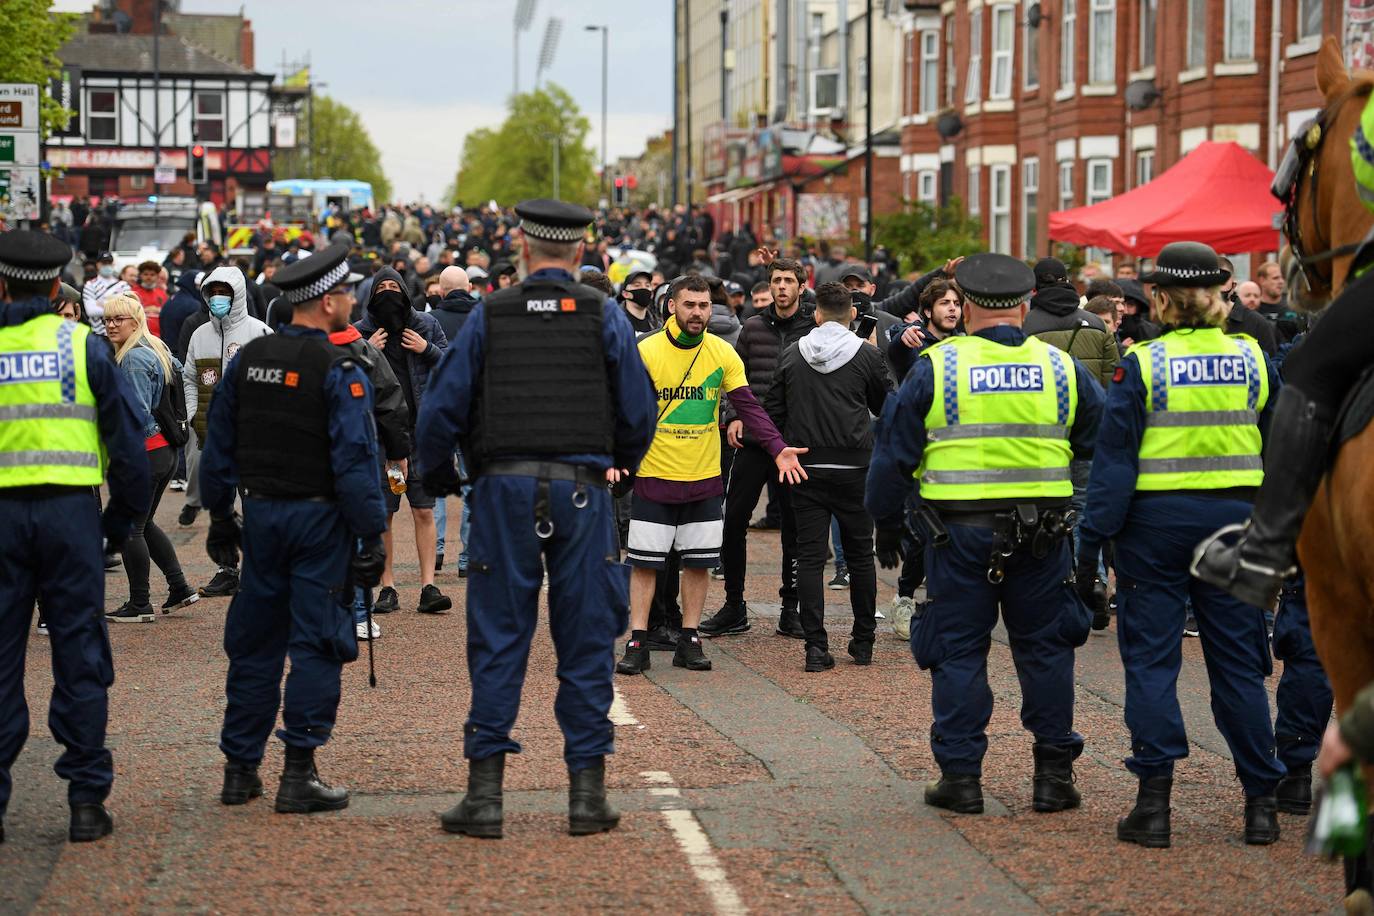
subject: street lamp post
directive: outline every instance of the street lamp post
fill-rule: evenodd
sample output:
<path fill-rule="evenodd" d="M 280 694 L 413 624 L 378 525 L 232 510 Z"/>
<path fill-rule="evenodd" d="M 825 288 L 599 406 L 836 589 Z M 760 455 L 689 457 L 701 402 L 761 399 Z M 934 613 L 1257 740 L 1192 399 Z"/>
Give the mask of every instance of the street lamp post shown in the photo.
<path fill-rule="evenodd" d="M 608 200 L 608 162 L 607 139 L 608 83 L 608 25 L 586 25 L 585 30 L 591 32 L 600 31 L 602 40 L 601 131 L 601 197 Z"/>

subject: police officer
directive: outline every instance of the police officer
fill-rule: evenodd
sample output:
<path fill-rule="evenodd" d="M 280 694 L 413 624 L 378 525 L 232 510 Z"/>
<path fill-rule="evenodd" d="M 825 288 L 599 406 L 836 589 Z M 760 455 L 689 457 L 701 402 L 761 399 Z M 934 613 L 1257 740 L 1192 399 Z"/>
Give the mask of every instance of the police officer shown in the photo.
<path fill-rule="evenodd" d="M 220 746 L 227 759 L 221 801 L 240 805 L 263 793 L 257 769 L 281 704 L 286 762 L 274 808 L 281 813 L 306 813 L 347 807 L 348 791 L 326 785 L 316 774 L 313 751 L 329 739 L 339 701 L 341 665 L 358 657 L 351 607 L 354 583 L 369 589 L 378 582 L 384 558 L 380 537 L 385 525 L 370 381 L 354 358 L 335 349 L 326 335 L 346 328 L 352 301 L 346 246 L 336 246 L 284 268 L 274 278 L 294 306 L 292 323 L 243 347 L 230 363 L 210 408 L 208 435 L 200 466 L 202 492 L 212 517 L 206 548 L 215 562 L 236 561 L 241 540 L 245 557 L 241 585 L 225 619 L 225 649 L 230 661 L 226 685 L 227 703 Z M 236 487 L 243 493 L 243 529 L 231 515 Z M 292 658 L 283 703 L 279 699 L 284 660 Z"/>
<path fill-rule="evenodd" d="M 1074 650 L 1087 639 L 1091 619 L 1072 588 L 1069 544 L 1070 458 L 1090 455 L 1103 400 L 1099 383 L 1070 356 L 1021 331 L 1035 279 L 1029 267 L 1008 256 L 985 253 L 967 257 L 956 269 L 956 281 L 966 297 L 966 337 L 950 337 L 922 351 L 895 398 L 889 398 L 879 423 L 865 500 L 878 526 L 878 557 L 885 569 L 898 565 L 903 507 L 913 476 L 918 482 L 926 535 L 927 605 L 912 619 L 910 645 L 917 663 L 932 675 L 932 749 L 942 776 L 925 787 L 925 803 L 960 813 L 982 813 L 981 769 L 993 699 L 986 680 L 987 655 L 1000 604 L 1022 692 L 1021 722 L 1034 735 L 1034 810 L 1046 812 L 1078 807 L 1081 797 L 1073 785 L 1072 763 L 1082 751 L 1083 738 L 1073 730 Z"/>
<path fill-rule="evenodd" d="M 550 626 L 558 658 L 559 689 L 554 709 L 565 738 L 565 759 L 570 775 L 569 828 L 574 836 L 612 829 L 620 816 L 605 800 L 604 757 L 613 750 L 613 728 L 608 716 L 613 694 L 614 641 L 628 623 L 628 582 L 620 558 L 607 483 L 638 467 L 655 429 L 656 396 L 623 310 L 602 294 L 573 281 L 592 213 L 580 205 L 535 199 L 517 206 L 522 282 L 489 295 L 475 309 L 437 367 L 417 423 L 418 462 L 425 486 L 439 495 L 458 491 L 453 454 L 459 444 L 476 478 L 471 495 L 472 517 L 466 622 L 472 704 L 466 724 L 464 754 L 469 760 L 468 795 L 440 819 L 446 831 L 484 837 L 502 836 L 502 790 L 505 756 L 521 749 L 509 736 L 517 714 L 545 563 L 549 579 Z"/>
<path fill-rule="evenodd" d="M 1272 668 L 1262 611 L 1211 585 L 1190 579 L 1189 568 L 1195 546 L 1217 527 L 1244 519 L 1263 476 L 1260 440 L 1280 381 L 1255 339 L 1222 331 L 1230 309 L 1218 293 L 1227 276 L 1211 247 L 1190 241 L 1165 245 L 1145 283 L 1153 283 L 1153 307 L 1168 333 L 1130 348 L 1109 385 L 1107 407 L 1090 477 L 1078 559 L 1080 589 L 1085 588 L 1105 542 L 1114 538 L 1118 584 L 1118 639 L 1125 672 L 1125 719 L 1133 741 L 1126 767 L 1140 779 L 1136 806 L 1117 826 L 1118 839 L 1150 847 L 1170 846 L 1170 799 L 1175 761 L 1188 755 L 1188 743 L 1176 693 L 1186 608 L 1191 601 L 1209 677 L 1214 718 L 1231 751 L 1245 794 L 1245 842 L 1271 844 L 1280 837 L 1274 789 L 1285 771 L 1276 757 L 1264 680 Z"/>
<path fill-rule="evenodd" d="M 97 840 L 113 831 L 113 819 L 103 806 L 114 776 L 111 753 L 105 746 L 108 700 L 113 668 L 105 621 L 102 531 L 107 545 L 117 549 L 128 536 L 134 519 L 146 512 L 151 500 L 149 473 L 140 420 L 107 344 L 84 326 L 54 314 L 61 270 L 71 258 L 70 248 L 49 235 L 25 230 L 0 233 L 0 476 L 0 841 L 4 840 L 3 817 L 11 792 L 10 769 L 27 739 L 29 721 L 23 682 L 28 627 L 35 600 L 41 601 L 52 643 L 54 686 L 48 719 L 54 738 L 66 748 L 54 769 L 68 784 L 71 842 Z M 91 491 L 102 483 L 107 460 L 110 489 L 103 516 Z"/>

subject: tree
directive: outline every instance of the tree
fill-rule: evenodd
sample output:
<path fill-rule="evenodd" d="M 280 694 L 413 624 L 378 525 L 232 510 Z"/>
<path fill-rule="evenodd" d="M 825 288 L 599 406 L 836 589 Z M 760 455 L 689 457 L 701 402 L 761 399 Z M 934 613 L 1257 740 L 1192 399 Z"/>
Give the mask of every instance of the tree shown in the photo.
<path fill-rule="evenodd" d="M 480 128 L 466 135 L 451 200 L 455 203 L 462 201 L 475 206 L 492 199 L 504 204 L 537 197 L 557 197 L 575 202 L 594 203 L 597 192 L 594 152 L 585 144 L 591 126 L 566 91 L 551 83 L 545 88 L 514 96 L 509 103 L 507 117 L 498 129 Z M 558 145 L 558 194 L 554 193 L 554 145 Z"/>
<path fill-rule="evenodd" d="M 65 126 L 72 113 L 49 95 L 47 91 L 51 81 L 61 74 L 61 62 L 56 53 L 73 34 L 77 14 L 51 12 L 51 0 L 0 0 L 0 81 L 38 84 L 40 97 L 40 133 L 45 139 L 54 130 Z"/>
<path fill-rule="evenodd" d="M 372 185 L 375 199 L 379 202 L 391 201 L 392 187 L 382 167 L 380 154 L 356 112 L 327 96 L 317 95 L 313 98 L 314 113 L 301 119 L 297 148 L 289 150 L 280 150 L 275 154 L 273 168 L 277 178 L 329 178 L 367 181 Z M 314 136 L 310 133 L 313 120 Z"/>
<path fill-rule="evenodd" d="M 875 216 L 875 243 L 885 247 L 919 272 L 925 272 L 949 260 L 986 250 L 980 221 L 965 212 L 962 202 L 956 198 L 939 207 L 920 202 L 904 201 L 902 211 L 884 216 Z"/>

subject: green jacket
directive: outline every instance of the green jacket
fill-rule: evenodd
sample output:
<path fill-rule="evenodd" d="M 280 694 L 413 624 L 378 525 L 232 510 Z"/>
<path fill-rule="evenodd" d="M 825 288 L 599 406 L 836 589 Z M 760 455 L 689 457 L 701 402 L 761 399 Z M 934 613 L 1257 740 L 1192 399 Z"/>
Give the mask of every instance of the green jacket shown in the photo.
<path fill-rule="evenodd" d="M 1120 360 L 1120 354 L 1115 337 L 1098 316 L 1079 308 L 1077 293 L 1070 288 L 1057 286 L 1039 290 L 1033 299 L 1023 326 L 1024 333 L 1039 339 L 1076 358 L 1106 388 Z"/>

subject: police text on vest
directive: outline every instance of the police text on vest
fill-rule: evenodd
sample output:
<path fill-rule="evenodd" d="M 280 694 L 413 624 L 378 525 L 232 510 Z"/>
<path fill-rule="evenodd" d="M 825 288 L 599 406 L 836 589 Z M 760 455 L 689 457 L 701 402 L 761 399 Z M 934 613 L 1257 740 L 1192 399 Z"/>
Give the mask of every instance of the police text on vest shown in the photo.
<path fill-rule="evenodd" d="M 1247 383 L 1245 360 L 1239 354 L 1209 354 L 1169 358 L 1169 385 L 1176 386 L 1242 385 Z"/>
<path fill-rule="evenodd" d="M 247 370 L 247 381 L 260 383 L 280 385 L 284 383 L 286 370 L 282 368 L 274 368 L 255 366 L 250 366 Z"/>
<path fill-rule="evenodd" d="M 974 394 L 1032 392 L 1044 390 L 1042 366 L 1030 364 L 1005 364 L 1003 365 L 975 366 L 970 369 L 970 391 Z"/>
<path fill-rule="evenodd" d="M 59 358 L 57 351 L 4 352 L 0 356 L 0 384 L 34 383 L 60 381 Z"/>

